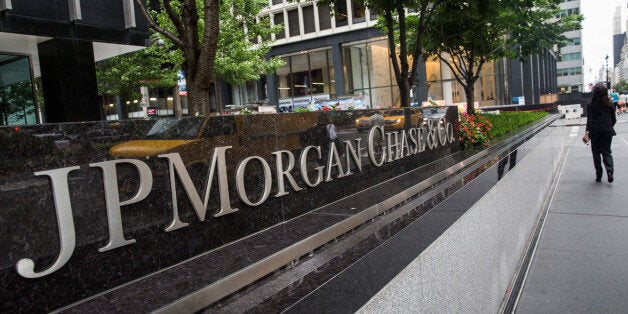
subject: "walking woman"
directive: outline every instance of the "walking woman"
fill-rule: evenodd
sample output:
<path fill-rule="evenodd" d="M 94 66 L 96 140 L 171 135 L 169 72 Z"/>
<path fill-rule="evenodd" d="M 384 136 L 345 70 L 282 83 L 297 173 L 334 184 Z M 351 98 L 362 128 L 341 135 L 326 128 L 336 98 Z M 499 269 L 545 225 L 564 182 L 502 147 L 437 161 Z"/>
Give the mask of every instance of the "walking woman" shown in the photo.
<path fill-rule="evenodd" d="M 611 149 L 612 137 L 616 135 L 613 127 L 617 121 L 615 109 L 608 94 L 607 88 L 602 84 L 596 84 L 593 90 L 591 102 L 587 106 L 587 118 L 586 133 L 582 139 L 586 143 L 590 140 L 596 174 L 596 182 L 600 182 L 603 175 L 603 169 L 601 163 L 602 160 L 606 169 L 608 182 L 613 182 L 613 159 L 611 153 Z"/>

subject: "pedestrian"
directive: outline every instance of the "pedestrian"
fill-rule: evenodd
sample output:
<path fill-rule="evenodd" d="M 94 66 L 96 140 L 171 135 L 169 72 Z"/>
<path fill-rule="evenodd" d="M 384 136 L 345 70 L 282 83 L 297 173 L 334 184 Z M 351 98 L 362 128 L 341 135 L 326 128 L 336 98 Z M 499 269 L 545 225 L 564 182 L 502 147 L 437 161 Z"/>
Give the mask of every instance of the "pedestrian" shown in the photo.
<path fill-rule="evenodd" d="M 380 127 L 384 128 L 385 124 L 385 118 L 381 115 L 379 111 L 375 111 L 375 112 L 369 119 L 369 123 L 371 128 L 376 127 Z M 379 157 L 382 152 L 382 148 L 384 147 L 384 139 L 379 132 L 375 132 L 373 142 L 374 149 L 376 157 Z"/>
<path fill-rule="evenodd" d="M 333 142 L 339 155 L 344 155 L 344 151 L 341 143 L 338 137 L 335 124 L 332 121 L 329 115 L 325 112 L 321 112 L 318 118 L 317 123 L 315 126 L 319 130 L 319 142 L 318 147 L 320 145 L 325 155 L 327 153 L 329 148 L 329 144 Z"/>
<path fill-rule="evenodd" d="M 596 176 L 596 182 L 600 182 L 603 175 L 602 160 L 606 170 L 608 182 L 613 182 L 614 178 L 613 176 L 614 168 L 611 148 L 612 138 L 616 133 L 613 128 L 617 120 L 615 109 L 607 93 L 607 88 L 602 84 L 597 84 L 593 90 L 591 101 L 587 106 L 587 119 L 586 132 L 583 138 L 583 142 L 588 143 L 590 139 Z"/>
<path fill-rule="evenodd" d="M 618 105 L 619 99 L 619 94 L 614 90 L 616 89 L 611 89 L 610 98 L 611 96 L 611 101 L 616 110 Z"/>

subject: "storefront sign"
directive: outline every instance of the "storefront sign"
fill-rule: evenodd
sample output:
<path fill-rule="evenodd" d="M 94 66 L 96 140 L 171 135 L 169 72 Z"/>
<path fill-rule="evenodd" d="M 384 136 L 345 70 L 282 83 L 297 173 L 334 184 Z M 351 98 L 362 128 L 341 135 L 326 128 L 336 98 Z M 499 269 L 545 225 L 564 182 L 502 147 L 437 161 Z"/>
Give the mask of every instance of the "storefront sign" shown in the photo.
<path fill-rule="evenodd" d="M 211 153 L 211 161 L 206 176 L 204 191 L 198 192 L 180 155 L 176 152 L 158 155 L 160 159 L 167 160 L 170 191 L 158 191 L 172 196 L 172 220 L 163 232 L 168 232 L 187 227 L 190 223 L 182 221 L 179 212 L 177 196 L 177 185 L 182 187 L 199 221 L 206 219 L 212 185 L 215 177 L 217 185 L 219 209 L 212 217 L 216 218 L 234 213 L 240 210 L 232 206 L 230 196 L 230 182 L 235 182 L 235 189 L 241 202 L 249 206 L 259 206 L 271 197 L 271 191 L 277 191 L 272 197 L 278 198 L 300 190 L 313 188 L 339 178 L 350 176 L 356 171 L 362 172 L 362 149 L 364 145 L 371 164 L 376 167 L 455 142 L 454 126 L 443 117 L 436 119 L 427 119 L 423 126 L 394 132 L 385 132 L 383 127 L 373 127 L 368 134 L 367 143 L 362 143 L 362 138 L 342 142 L 343 157 L 333 141 L 324 149 L 320 146 L 305 146 L 296 157 L 292 151 L 286 150 L 275 151 L 268 156 L 250 156 L 239 161 L 234 177 L 228 177 L 226 157 L 232 146 L 215 147 Z M 104 252 L 136 243 L 137 239 L 125 238 L 121 210 L 122 206 L 137 203 L 149 197 L 154 182 L 153 169 L 145 162 L 138 159 L 117 159 L 88 164 L 90 168 L 99 168 L 102 174 L 108 229 L 108 243 L 97 251 Z M 54 263 L 46 269 L 35 271 L 35 262 L 27 257 L 19 260 L 16 266 L 18 274 L 27 278 L 39 278 L 53 273 L 65 265 L 72 256 L 77 242 L 76 238 L 71 196 L 68 182 L 70 173 L 79 169 L 79 165 L 51 170 L 35 172 L 34 175 L 48 177 L 55 207 L 60 245 L 60 251 Z M 117 169 L 121 163 L 133 168 L 138 175 L 139 187 L 133 196 L 125 200 L 121 200 Z M 253 200 L 244 185 L 251 163 L 258 163 L 261 168 L 262 195 Z M 307 161 L 312 159 L 319 160 L 316 167 Z M 275 159 L 272 168 L 266 158 Z M 304 184 L 299 185 L 294 177 L 299 177 Z M 299 168 L 295 169 L 297 161 Z"/>

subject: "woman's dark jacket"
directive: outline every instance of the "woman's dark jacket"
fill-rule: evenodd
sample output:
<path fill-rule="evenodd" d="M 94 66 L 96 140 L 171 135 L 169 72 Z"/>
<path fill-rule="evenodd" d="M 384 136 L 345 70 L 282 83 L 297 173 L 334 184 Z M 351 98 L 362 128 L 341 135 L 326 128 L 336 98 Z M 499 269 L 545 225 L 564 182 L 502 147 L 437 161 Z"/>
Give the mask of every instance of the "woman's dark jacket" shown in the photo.
<path fill-rule="evenodd" d="M 616 134 L 613 128 L 617 120 L 614 105 L 606 106 L 599 103 L 592 103 L 592 102 L 587 105 L 587 120 L 586 131 L 590 132 L 591 135 L 611 134 L 614 136 Z"/>

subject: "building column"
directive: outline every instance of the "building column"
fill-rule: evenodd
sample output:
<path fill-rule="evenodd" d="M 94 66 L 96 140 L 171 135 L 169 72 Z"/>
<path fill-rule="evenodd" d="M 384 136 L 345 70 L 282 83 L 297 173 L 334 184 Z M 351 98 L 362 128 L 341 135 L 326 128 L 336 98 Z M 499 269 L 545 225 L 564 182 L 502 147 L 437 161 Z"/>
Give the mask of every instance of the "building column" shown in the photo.
<path fill-rule="evenodd" d="M 541 68 L 540 70 L 541 63 L 539 59 L 540 59 L 540 55 L 536 54 L 537 55 L 532 56 L 533 86 L 532 99 L 532 103 L 529 104 L 538 104 L 540 101 L 540 96 L 539 98 L 540 93 L 541 83 Z"/>
<path fill-rule="evenodd" d="M 273 73 L 271 74 L 267 74 L 266 78 L 266 90 L 268 98 L 269 104 L 271 106 L 277 107 L 276 108 L 278 113 L 280 111 L 278 97 L 279 95 L 278 90 L 278 86 L 277 75 Z"/>
<path fill-rule="evenodd" d="M 423 101 L 427 101 L 428 93 L 428 89 L 426 69 L 426 65 L 424 59 L 421 57 L 417 66 L 417 75 L 415 81 L 415 86 L 417 86 L 417 95 L 414 95 L 417 102 L 420 107 Z"/>
<path fill-rule="evenodd" d="M 343 64 L 342 43 L 337 43 L 332 46 L 332 58 L 334 61 L 333 68 L 334 66 L 334 76 L 335 84 L 336 98 L 340 97 L 345 95 L 344 73 Z"/>
<path fill-rule="evenodd" d="M 98 95 L 93 47 L 92 42 L 72 39 L 55 38 L 38 44 L 38 50 L 42 81 L 45 104 L 46 121 L 50 123 L 61 122 L 94 121 L 103 119 L 102 110 L 98 103 Z"/>
<path fill-rule="evenodd" d="M 442 84 L 443 100 L 445 101 L 445 105 L 449 106 L 453 105 L 454 101 L 453 96 L 453 85 L 451 69 L 441 61 L 439 59 L 441 71 L 441 80 Z"/>
<path fill-rule="evenodd" d="M 516 59 L 511 59 L 513 60 L 509 60 L 510 64 L 510 85 L 509 83 L 511 99 L 508 99 L 506 104 L 513 104 L 513 99 L 511 98 L 517 97 L 524 96 L 524 75 L 523 68 L 524 64 L 520 60 Z"/>

